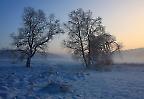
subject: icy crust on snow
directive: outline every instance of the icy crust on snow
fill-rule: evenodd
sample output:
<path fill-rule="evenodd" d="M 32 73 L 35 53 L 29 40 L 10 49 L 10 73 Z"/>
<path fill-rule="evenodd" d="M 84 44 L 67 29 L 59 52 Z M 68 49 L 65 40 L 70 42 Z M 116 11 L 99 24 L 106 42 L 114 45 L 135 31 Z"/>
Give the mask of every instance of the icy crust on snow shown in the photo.
<path fill-rule="evenodd" d="M 33 67 L 30 69 L 24 68 L 26 67 L 15 66 L 11 66 L 3 67 L 5 66 L 0 66 L 0 99 L 144 99 L 144 69 L 144 65 L 136 65 L 132 66 L 126 65 L 114 65 L 112 69 L 108 71 L 82 70 L 84 69 L 78 68 L 72 68 L 71 65 L 68 69 L 64 67 L 72 64 L 66 64 L 65 66 L 56 64 L 44 66 L 42 66 L 38 64 L 40 66 Z M 75 65 L 74 65 L 74 67 L 80 67 Z"/>

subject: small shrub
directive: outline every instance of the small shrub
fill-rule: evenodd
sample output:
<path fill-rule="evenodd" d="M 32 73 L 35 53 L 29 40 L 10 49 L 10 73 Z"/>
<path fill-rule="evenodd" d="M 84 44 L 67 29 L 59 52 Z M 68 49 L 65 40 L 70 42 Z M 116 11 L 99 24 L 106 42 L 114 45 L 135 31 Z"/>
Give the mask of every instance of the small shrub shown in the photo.
<path fill-rule="evenodd" d="M 60 86 L 60 90 L 63 92 L 69 92 L 70 90 L 71 85 L 70 87 L 70 85 L 62 84 Z"/>

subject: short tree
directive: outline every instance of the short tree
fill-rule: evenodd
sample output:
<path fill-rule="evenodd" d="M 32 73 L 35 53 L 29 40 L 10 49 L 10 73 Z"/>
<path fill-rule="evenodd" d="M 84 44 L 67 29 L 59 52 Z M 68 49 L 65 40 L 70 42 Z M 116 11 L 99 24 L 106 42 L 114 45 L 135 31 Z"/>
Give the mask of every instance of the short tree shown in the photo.
<path fill-rule="evenodd" d="M 118 44 L 115 37 L 114 36 L 104 32 L 105 33 L 102 33 L 98 35 L 93 35 L 93 37 L 91 37 L 91 43 L 90 41 L 91 46 L 91 50 L 90 48 L 92 54 L 91 55 L 91 62 L 93 63 L 90 63 L 95 65 L 98 64 L 108 65 L 113 63 L 112 56 L 115 51 L 120 51 L 121 46 L 119 45 L 121 44 Z"/>
<path fill-rule="evenodd" d="M 83 11 L 83 9 L 79 9 L 72 11 L 69 15 L 69 21 L 65 24 L 66 30 L 67 33 L 68 31 L 68 39 L 64 41 L 66 42 L 64 44 L 69 48 L 72 50 L 73 55 L 83 60 L 84 63 L 86 67 L 89 67 L 95 63 L 98 62 L 98 59 L 101 58 L 102 60 L 105 58 L 100 57 L 102 54 L 103 57 L 105 53 L 105 56 L 108 56 L 108 52 L 110 54 L 112 51 L 110 50 L 117 50 L 118 44 L 116 46 L 116 44 L 112 47 L 113 43 L 116 43 L 116 41 L 117 40 L 113 39 L 113 36 L 105 32 L 105 28 L 102 24 L 101 18 L 100 17 L 94 18 L 92 16 L 92 12 L 90 11 L 86 11 L 88 12 Z M 109 58 L 111 59 L 109 54 L 109 56 L 107 59 Z M 112 49 L 115 47 L 114 46 L 116 47 L 116 49 Z M 106 53 L 103 52 L 107 51 L 106 52 Z M 104 47 L 101 47 L 102 46 Z M 104 50 L 106 51 L 103 51 Z"/>
<path fill-rule="evenodd" d="M 47 46 L 47 43 L 52 39 L 55 34 L 62 33 L 63 31 L 60 26 L 59 20 L 55 19 L 54 15 L 50 15 L 47 19 L 45 13 L 41 10 L 35 10 L 34 8 L 28 7 L 24 9 L 23 20 L 23 25 L 22 27 L 18 29 L 18 33 L 16 34 L 12 34 L 12 36 L 11 36 L 13 40 L 13 45 L 16 46 L 17 50 L 17 51 L 21 52 L 21 56 L 22 56 L 27 59 L 26 63 L 26 67 L 30 67 L 31 59 L 35 54 L 36 52 L 45 50 Z"/>

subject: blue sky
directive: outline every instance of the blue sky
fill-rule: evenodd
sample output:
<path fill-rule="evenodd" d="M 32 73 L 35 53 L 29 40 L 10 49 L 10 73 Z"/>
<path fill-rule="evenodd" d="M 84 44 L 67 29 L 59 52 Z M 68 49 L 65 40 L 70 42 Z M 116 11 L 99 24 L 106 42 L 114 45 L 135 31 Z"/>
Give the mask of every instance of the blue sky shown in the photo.
<path fill-rule="evenodd" d="M 144 25 L 144 0 L 0 0 L 0 13 L 1 11 L 0 20 L 0 48 L 8 47 L 11 41 L 10 34 L 10 33 L 18 31 L 17 30 L 17 28 L 21 27 L 22 23 L 22 20 L 23 8 L 28 6 L 33 7 L 36 9 L 42 9 L 47 15 L 53 13 L 63 22 L 67 21 L 68 15 L 69 12 L 78 8 L 82 8 L 85 10 L 89 10 L 89 9 L 93 12 L 93 16 L 95 17 L 100 16 L 103 18 L 103 22 L 106 27 L 107 31 L 111 32 L 112 34 L 116 36 L 119 41 L 123 43 L 124 47 L 124 49 L 128 49 L 135 48 L 144 47 L 144 39 L 143 41 L 144 33 L 143 27 Z M 56 39 L 51 45 L 55 43 L 56 43 L 57 46 L 53 46 L 50 48 L 51 50 L 56 49 L 59 53 L 62 49 L 63 50 L 60 46 L 61 39 Z"/>

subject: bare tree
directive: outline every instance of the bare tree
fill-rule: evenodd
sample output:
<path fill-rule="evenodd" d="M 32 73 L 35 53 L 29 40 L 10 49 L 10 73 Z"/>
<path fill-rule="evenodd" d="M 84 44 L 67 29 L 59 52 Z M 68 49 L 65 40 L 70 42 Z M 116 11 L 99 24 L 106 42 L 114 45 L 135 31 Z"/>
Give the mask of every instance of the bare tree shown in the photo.
<path fill-rule="evenodd" d="M 35 10 L 34 8 L 28 7 L 24 9 L 23 20 L 23 25 L 22 27 L 18 29 L 18 33 L 16 34 L 12 34 L 13 41 L 13 45 L 16 46 L 17 50 L 17 51 L 21 52 L 21 55 L 28 60 L 26 62 L 26 67 L 30 67 L 31 59 L 35 54 L 36 52 L 45 50 L 47 46 L 47 44 L 53 37 L 56 34 L 62 33 L 63 31 L 60 26 L 59 20 L 55 19 L 54 15 L 50 15 L 47 19 L 45 13 L 41 10 Z"/>
<path fill-rule="evenodd" d="M 69 21 L 65 24 L 66 30 L 67 33 L 68 31 L 68 38 L 69 39 L 65 40 L 65 45 L 72 50 L 73 55 L 78 57 L 82 59 L 83 60 L 86 67 L 93 65 L 97 60 L 96 56 L 97 57 L 102 54 L 99 54 L 94 52 L 101 49 L 101 44 L 102 46 L 106 46 L 106 48 L 104 47 L 104 50 L 108 51 L 106 52 L 111 52 L 112 48 L 110 45 L 115 42 L 117 40 L 113 39 L 112 39 L 111 40 L 115 41 L 113 42 L 108 42 L 110 39 L 111 38 L 114 38 L 113 37 L 105 32 L 105 28 L 102 24 L 101 18 L 100 17 L 94 18 L 92 16 L 92 12 L 90 11 L 83 11 L 83 9 L 79 9 L 72 11 L 69 15 Z M 103 44 L 104 42 L 105 44 L 105 45 Z"/>
<path fill-rule="evenodd" d="M 89 42 L 90 44 L 90 39 L 89 39 L 91 34 L 92 34 L 96 31 L 98 22 L 99 22 L 99 18 L 94 19 L 93 17 L 92 19 L 92 12 L 89 11 L 85 12 L 84 13 L 83 9 L 79 9 L 72 11 L 69 15 L 69 17 L 70 19 L 67 24 L 65 24 L 66 29 L 68 32 L 69 37 L 68 40 L 65 41 L 65 45 L 69 48 L 72 49 L 74 55 L 78 57 L 82 58 L 82 60 L 83 60 L 86 67 L 88 67 L 90 64 L 90 46 Z M 86 57 L 89 56 L 89 58 Z"/>
<path fill-rule="evenodd" d="M 88 64 L 86 59 L 85 50 L 85 45 L 86 45 L 85 43 L 86 39 L 85 39 L 87 35 L 84 34 L 86 34 L 84 30 L 84 24 L 85 14 L 82 9 L 79 9 L 75 11 L 72 11 L 69 15 L 70 20 L 69 20 L 67 24 L 65 24 L 66 29 L 68 32 L 69 37 L 67 41 L 65 41 L 65 45 L 69 48 L 72 49 L 74 55 L 79 58 L 80 57 L 82 58 L 87 68 Z"/>

